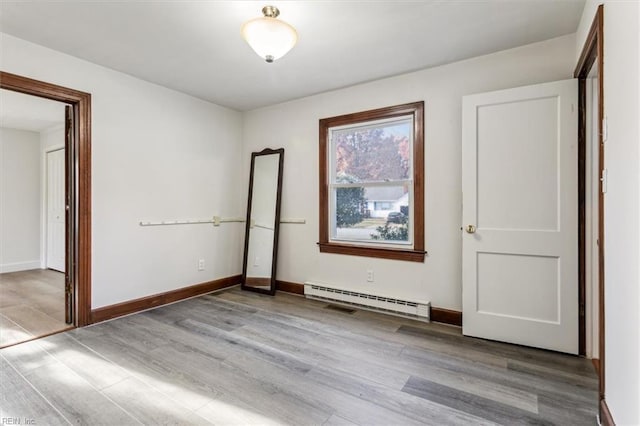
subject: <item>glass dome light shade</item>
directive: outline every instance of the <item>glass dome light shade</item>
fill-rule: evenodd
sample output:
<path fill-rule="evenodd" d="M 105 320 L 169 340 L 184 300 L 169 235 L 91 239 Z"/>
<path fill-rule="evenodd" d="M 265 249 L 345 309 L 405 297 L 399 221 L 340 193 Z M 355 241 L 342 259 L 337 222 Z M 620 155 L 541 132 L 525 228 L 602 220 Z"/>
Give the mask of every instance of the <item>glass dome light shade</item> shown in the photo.
<path fill-rule="evenodd" d="M 257 54 L 268 62 L 272 62 L 282 57 L 293 48 L 297 41 L 297 32 L 292 26 L 282 21 L 272 17 L 260 17 L 246 22 L 242 27 L 241 32 L 243 37 L 250 46 Z"/>

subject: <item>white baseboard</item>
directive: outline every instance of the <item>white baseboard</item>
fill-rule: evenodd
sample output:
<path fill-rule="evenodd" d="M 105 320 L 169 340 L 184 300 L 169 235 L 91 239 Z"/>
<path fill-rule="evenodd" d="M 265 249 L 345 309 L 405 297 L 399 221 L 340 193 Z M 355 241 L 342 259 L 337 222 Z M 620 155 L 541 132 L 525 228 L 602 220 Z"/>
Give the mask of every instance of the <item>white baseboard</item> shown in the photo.
<path fill-rule="evenodd" d="M 41 269 L 41 264 L 40 260 L 34 260 L 34 261 L 0 264 L 0 273 L 4 273 L 15 272 L 30 270 L 37 269 Z"/>

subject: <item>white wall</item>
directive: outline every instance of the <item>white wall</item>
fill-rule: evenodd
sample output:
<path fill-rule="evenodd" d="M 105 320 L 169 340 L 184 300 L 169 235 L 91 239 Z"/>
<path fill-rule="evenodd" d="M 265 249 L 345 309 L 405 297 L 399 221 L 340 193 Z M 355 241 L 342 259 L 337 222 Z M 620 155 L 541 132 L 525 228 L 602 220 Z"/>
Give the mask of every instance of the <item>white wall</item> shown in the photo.
<path fill-rule="evenodd" d="M 639 148 L 640 134 L 640 64 L 640 2 L 606 1 L 604 8 L 604 108 L 608 123 L 608 138 L 605 144 L 605 166 L 608 171 L 608 183 L 605 199 L 605 394 L 608 406 L 617 425 L 640 425 L 640 237 L 640 195 L 638 191 L 640 184 Z M 585 6 L 576 41 L 576 57 L 579 56 L 599 2 L 589 1 Z"/>
<path fill-rule="evenodd" d="M 5 71 L 92 93 L 92 309 L 116 303 L 240 273 L 242 224 L 169 226 L 161 227 L 139 227 L 139 220 L 209 218 L 214 215 L 239 216 L 244 210 L 245 190 L 238 192 L 241 160 L 241 117 L 239 113 L 25 41 L 6 34 L 0 34 L 0 68 Z M 205 271 L 197 272 L 197 259 L 206 259 Z"/>
<path fill-rule="evenodd" d="M 338 285 L 355 290 L 374 292 L 399 297 L 431 300 L 434 306 L 461 310 L 461 99 L 463 95 L 562 79 L 570 78 L 575 65 L 574 54 L 575 38 L 572 35 L 447 65 L 368 83 L 247 112 L 244 117 L 244 158 L 265 147 L 285 147 L 282 217 L 306 217 L 306 225 L 281 225 L 278 279 L 296 282 L 311 280 Z M 425 138 L 426 182 L 425 201 L 426 247 L 429 253 L 424 263 L 418 263 L 321 253 L 317 249 L 318 232 L 318 120 L 322 118 L 420 100 L 425 100 Z M 374 270 L 375 283 L 366 283 L 366 269 Z M 244 169 L 245 181 L 248 176 L 248 161 Z"/>
<path fill-rule="evenodd" d="M 0 272 L 10 272 L 40 268 L 40 142 L 39 133 L 22 130 L 0 128 Z"/>
<path fill-rule="evenodd" d="M 40 145 L 43 152 L 52 149 L 56 149 L 64 147 L 65 141 L 64 116 L 64 112 L 62 112 L 61 118 L 61 124 L 52 127 L 40 132 Z"/>

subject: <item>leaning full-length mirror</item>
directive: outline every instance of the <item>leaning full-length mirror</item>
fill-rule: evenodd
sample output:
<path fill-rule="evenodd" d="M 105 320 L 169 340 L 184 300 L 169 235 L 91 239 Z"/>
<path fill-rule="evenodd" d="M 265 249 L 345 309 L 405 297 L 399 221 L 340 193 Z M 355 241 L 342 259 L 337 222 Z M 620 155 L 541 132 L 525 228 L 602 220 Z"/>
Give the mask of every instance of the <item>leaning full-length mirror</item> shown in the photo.
<path fill-rule="evenodd" d="M 284 149 L 275 149 L 269 149 L 252 153 L 246 225 L 243 268 L 242 283 L 242 289 L 274 295 L 276 288 L 276 274 L 281 192 Z"/>

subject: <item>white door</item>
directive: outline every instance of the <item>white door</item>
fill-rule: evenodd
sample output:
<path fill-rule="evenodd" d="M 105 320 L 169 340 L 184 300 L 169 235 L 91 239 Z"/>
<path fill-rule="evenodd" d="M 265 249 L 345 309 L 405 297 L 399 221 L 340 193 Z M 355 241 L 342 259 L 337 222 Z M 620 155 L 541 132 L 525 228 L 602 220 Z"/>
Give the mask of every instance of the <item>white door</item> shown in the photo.
<path fill-rule="evenodd" d="M 47 257 L 47 268 L 53 269 L 58 271 L 65 272 L 65 161 L 65 149 L 53 151 L 47 153 Z"/>
<path fill-rule="evenodd" d="M 478 337 L 570 353 L 578 354 L 578 246 L 577 97 L 578 89 L 577 80 L 566 80 L 463 97 L 463 154 L 462 159 L 463 211 L 463 334 Z"/>

